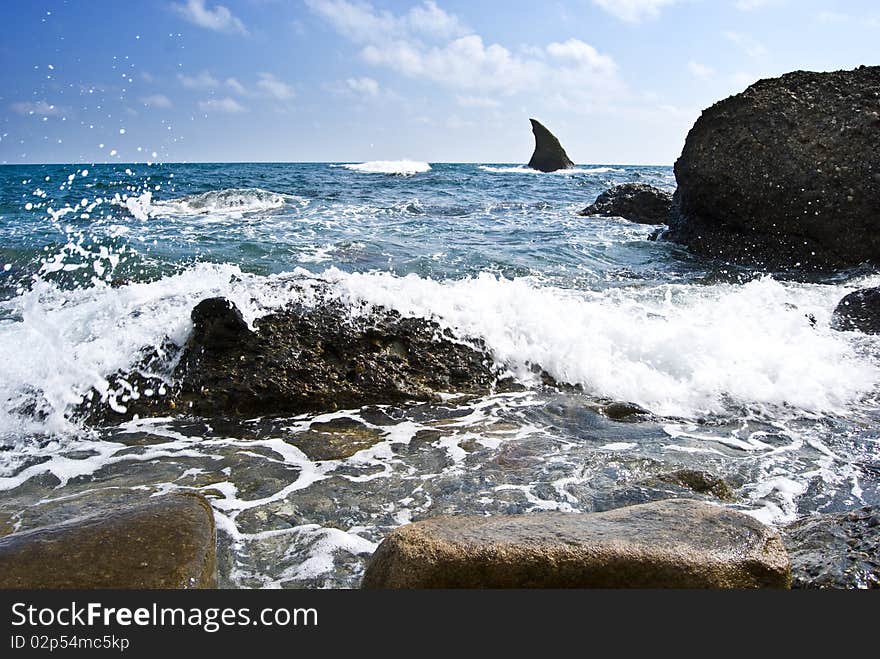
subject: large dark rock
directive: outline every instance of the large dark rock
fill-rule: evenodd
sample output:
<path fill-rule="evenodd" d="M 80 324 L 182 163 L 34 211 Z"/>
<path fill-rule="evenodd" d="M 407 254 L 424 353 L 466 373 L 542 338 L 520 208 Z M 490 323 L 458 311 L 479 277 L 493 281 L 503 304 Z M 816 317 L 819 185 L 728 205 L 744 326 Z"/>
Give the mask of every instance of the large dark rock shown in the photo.
<path fill-rule="evenodd" d="M 338 301 L 324 300 L 311 307 L 296 306 L 261 317 L 251 331 L 234 305 L 223 298 L 201 301 L 192 311 L 193 329 L 172 370 L 162 378 L 143 374 L 160 370 L 161 358 L 154 353 L 144 358 L 145 365 L 110 378 L 111 389 L 131 386 L 134 392 L 126 393 L 111 405 L 95 392 L 79 409 L 90 422 L 117 422 L 134 417 L 186 413 L 201 416 L 250 417 L 355 408 L 365 405 L 440 400 L 440 393 L 485 394 L 498 384 L 492 359 L 481 342 L 475 341 L 470 348 L 431 320 L 404 317 L 393 311 L 380 308 L 356 314 Z M 166 361 L 174 362 L 175 350 L 168 348 Z"/>
<path fill-rule="evenodd" d="M 484 517 L 462 516 L 434 518 L 397 528 L 380 545 L 370 560 L 361 585 L 366 588 L 573 588 L 594 587 L 617 588 L 743 588 L 766 587 L 787 588 L 790 583 L 789 561 L 779 535 L 750 516 L 725 508 L 683 499 L 670 499 L 598 513 L 544 513 Z"/>
<path fill-rule="evenodd" d="M 774 268 L 830 268 L 880 262 L 880 66 L 828 73 L 794 72 L 778 78 L 763 80 L 704 111 L 689 133 L 682 154 L 674 166 L 677 183 L 671 227 L 665 237 L 685 244 L 695 252 L 751 266 Z"/>
<path fill-rule="evenodd" d="M 647 224 L 666 224 L 672 204 L 672 195 L 667 192 L 646 184 L 634 183 L 626 183 L 609 189 L 599 195 L 594 203 L 578 213 L 583 216 L 592 216 L 621 217 L 632 222 Z"/>
<path fill-rule="evenodd" d="M 856 291 L 845 296 L 835 308 L 832 318 L 832 327 L 837 330 L 844 331 L 858 331 L 868 334 L 880 334 L 880 286 Z"/>
<path fill-rule="evenodd" d="M 530 119 L 535 139 L 535 149 L 527 167 L 544 172 L 550 172 L 574 167 L 574 163 L 570 160 L 558 139 L 545 127 L 535 119 Z"/>
<path fill-rule="evenodd" d="M 170 494 L 110 512 L 77 519 L 58 525 L 0 537 L 0 588 L 47 589 L 174 589 L 211 588 L 216 586 L 215 526 L 211 507 L 203 497 L 193 494 Z"/>
<path fill-rule="evenodd" d="M 796 522 L 785 529 L 784 540 L 791 558 L 793 588 L 880 588 L 880 510 L 869 506 L 855 511 L 836 514 L 818 514 Z"/>

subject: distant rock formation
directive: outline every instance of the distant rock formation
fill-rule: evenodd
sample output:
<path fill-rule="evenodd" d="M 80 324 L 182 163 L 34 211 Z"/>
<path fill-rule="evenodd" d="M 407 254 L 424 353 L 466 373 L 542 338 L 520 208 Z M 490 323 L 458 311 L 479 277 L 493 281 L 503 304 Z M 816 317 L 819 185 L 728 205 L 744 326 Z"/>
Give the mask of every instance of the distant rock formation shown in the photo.
<path fill-rule="evenodd" d="M 543 172 L 550 172 L 574 167 L 574 163 L 570 160 L 560 142 L 548 129 L 535 119 L 530 119 L 536 143 L 534 152 L 527 166 Z"/>
<path fill-rule="evenodd" d="M 788 588 L 791 581 L 789 560 L 779 534 L 748 515 L 730 509 L 686 499 L 671 499 L 595 513 L 569 513 L 549 512 L 515 515 L 471 516 L 461 515 L 436 517 L 400 527 L 389 534 L 371 557 L 361 585 L 367 588 Z"/>
<path fill-rule="evenodd" d="M 825 269 L 880 262 L 880 66 L 860 67 L 854 70 L 820 73 L 799 71 L 762 81 L 704 111 L 689 133 L 674 170 L 678 186 L 669 230 L 664 237 L 687 245 L 692 251 L 749 266 L 773 268 L 814 268 Z"/>
<path fill-rule="evenodd" d="M 629 221 L 644 224 L 665 224 L 672 205 L 672 195 L 667 192 L 646 184 L 636 183 L 626 183 L 609 189 L 599 195 L 594 203 L 577 214 L 585 216 L 621 217 Z"/>

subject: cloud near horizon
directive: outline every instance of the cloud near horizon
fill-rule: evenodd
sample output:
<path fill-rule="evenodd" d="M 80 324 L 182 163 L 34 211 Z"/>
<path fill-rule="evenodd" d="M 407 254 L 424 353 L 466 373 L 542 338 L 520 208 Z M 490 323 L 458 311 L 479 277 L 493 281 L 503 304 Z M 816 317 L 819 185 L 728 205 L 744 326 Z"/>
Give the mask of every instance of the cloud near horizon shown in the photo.
<path fill-rule="evenodd" d="M 185 4 L 172 3 L 171 7 L 174 12 L 189 22 L 203 28 L 218 32 L 248 35 L 248 31 L 242 21 L 233 15 L 231 11 L 224 5 L 216 5 L 212 8 L 206 7 L 206 0 L 188 0 Z"/>

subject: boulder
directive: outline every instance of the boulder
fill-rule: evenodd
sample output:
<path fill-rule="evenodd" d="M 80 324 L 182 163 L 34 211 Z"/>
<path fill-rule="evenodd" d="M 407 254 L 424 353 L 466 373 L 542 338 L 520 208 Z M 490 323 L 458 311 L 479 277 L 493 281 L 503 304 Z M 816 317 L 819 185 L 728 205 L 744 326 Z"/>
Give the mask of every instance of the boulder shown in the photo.
<path fill-rule="evenodd" d="M 544 172 L 550 172 L 574 167 L 574 163 L 570 160 L 558 139 L 545 127 L 535 119 L 530 119 L 535 139 L 535 149 L 527 167 Z"/>
<path fill-rule="evenodd" d="M 183 349 L 163 348 L 166 358 L 150 353 L 138 367 L 109 378 L 111 391 L 124 391 L 115 401 L 94 391 L 80 407 L 80 414 L 91 423 L 114 423 L 132 418 L 184 413 L 207 417 L 251 417 L 356 408 L 365 405 L 440 400 L 440 393 L 487 394 L 494 386 L 511 386 L 509 381 L 499 383 L 492 358 L 480 340 L 467 345 L 429 319 L 404 317 L 390 309 L 378 308 L 355 314 L 340 302 L 325 300 L 308 307 L 295 306 L 261 317 L 250 330 L 235 305 L 219 297 L 202 301 L 192 310 L 193 330 Z M 170 373 L 161 373 L 163 363 L 174 365 Z"/>
<path fill-rule="evenodd" d="M 706 109 L 689 132 L 681 155 L 675 164 L 676 190 L 667 238 L 687 245 L 692 251 L 733 262 L 772 269 L 828 269 L 880 262 L 880 79 L 880 66 L 825 73 L 799 71 L 757 82 L 744 91 Z"/>
<path fill-rule="evenodd" d="M 789 561 L 779 535 L 750 516 L 729 509 L 684 499 L 669 499 L 597 513 L 566 513 L 550 512 L 519 515 L 437 517 L 397 528 L 381 543 L 368 564 L 362 583 L 363 588 L 752 588 L 761 587 L 787 588 L 790 583 Z"/>
<path fill-rule="evenodd" d="M 203 497 L 193 494 L 169 494 L 108 512 L 72 520 L 62 524 L 8 535 L 0 538 L 0 589 L 183 589 L 216 587 L 215 527 L 211 507 Z"/>
<path fill-rule="evenodd" d="M 600 216 L 621 217 L 629 221 L 644 224 L 666 224 L 672 204 L 672 194 L 646 184 L 634 183 L 626 183 L 609 189 L 599 195 L 594 203 L 577 214 L 584 216 Z"/>
<path fill-rule="evenodd" d="M 880 588 L 880 511 L 875 507 L 865 507 L 858 510 L 835 514 L 817 514 L 794 523 L 785 528 L 784 540 L 791 559 L 792 569 L 792 587 L 815 589 L 833 588 L 840 589 L 848 588 L 871 589 Z"/>
<path fill-rule="evenodd" d="M 858 331 L 868 334 L 880 334 L 880 287 L 857 290 L 845 296 L 836 307 L 832 316 L 832 328 L 841 331 Z"/>

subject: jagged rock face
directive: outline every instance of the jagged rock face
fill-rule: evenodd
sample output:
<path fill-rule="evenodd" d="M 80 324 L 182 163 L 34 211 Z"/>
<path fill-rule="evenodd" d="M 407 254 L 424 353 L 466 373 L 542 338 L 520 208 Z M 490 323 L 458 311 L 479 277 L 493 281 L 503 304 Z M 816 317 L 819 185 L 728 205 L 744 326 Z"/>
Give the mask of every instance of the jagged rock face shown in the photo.
<path fill-rule="evenodd" d="M 759 81 L 743 92 L 718 103 L 704 111 L 687 136 L 684 149 L 674 168 L 678 187 L 675 197 L 671 228 L 665 237 L 685 244 L 698 253 L 757 267 L 827 269 L 880 261 L 880 66 L 828 73 L 794 72 L 778 78 Z"/>
<path fill-rule="evenodd" d="M 790 587 L 789 560 L 779 535 L 747 514 L 686 499 L 671 499 L 596 513 L 541 513 L 518 515 L 436 517 L 397 528 L 381 543 L 367 567 L 362 584 L 366 588 L 663 588 L 721 588 Z"/>
<path fill-rule="evenodd" d="M 667 192 L 646 184 L 628 183 L 613 187 L 600 194 L 593 204 L 580 211 L 578 215 L 589 216 L 621 217 L 629 221 L 644 224 L 666 224 L 672 204 L 672 195 Z"/>
<path fill-rule="evenodd" d="M 51 589 L 183 589 L 216 587 L 216 543 L 214 519 L 210 504 L 201 495 L 175 493 L 53 526 L 0 537 L 0 588 Z"/>
<path fill-rule="evenodd" d="M 574 167 L 574 163 L 570 160 L 558 139 L 545 127 L 535 119 L 530 119 L 536 143 L 534 152 L 527 166 L 543 172 L 550 172 Z"/>
<path fill-rule="evenodd" d="M 880 510 L 874 507 L 865 507 L 858 510 L 836 514 L 818 514 L 799 521 L 786 528 L 784 538 L 792 563 L 793 587 L 798 588 L 880 589 Z"/>
<path fill-rule="evenodd" d="M 138 368 L 110 379 L 111 384 L 123 380 L 134 385 L 140 395 L 123 402 L 124 412 L 99 402 L 96 396 L 80 410 L 89 422 L 112 423 L 132 418 L 181 413 L 202 416 L 244 417 L 293 414 L 414 401 L 439 400 L 439 393 L 486 394 L 495 387 L 511 387 L 511 382 L 498 382 L 492 359 L 480 341 L 467 346 L 431 320 L 405 317 L 381 307 L 355 315 L 339 302 L 327 301 L 312 307 L 293 307 L 259 318 L 251 331 L 234 305 L 221 297 L 201 301 L 192 311 L 193 330 L 168 381 L 161 382 L 141 374 L 150 369 Z M 157 355 L 148 355 L 144 361 L 156 368 Z M 166 395 L 156 395 L 164 383 Z"/>
<path fill-rule="evenodd" d="M 868 334 L 880 334 L 880 287 L 857 290 L 845 296 L 836 307 L 832 317 L 832 328 L 841 331 L 858 331 Z"/>

